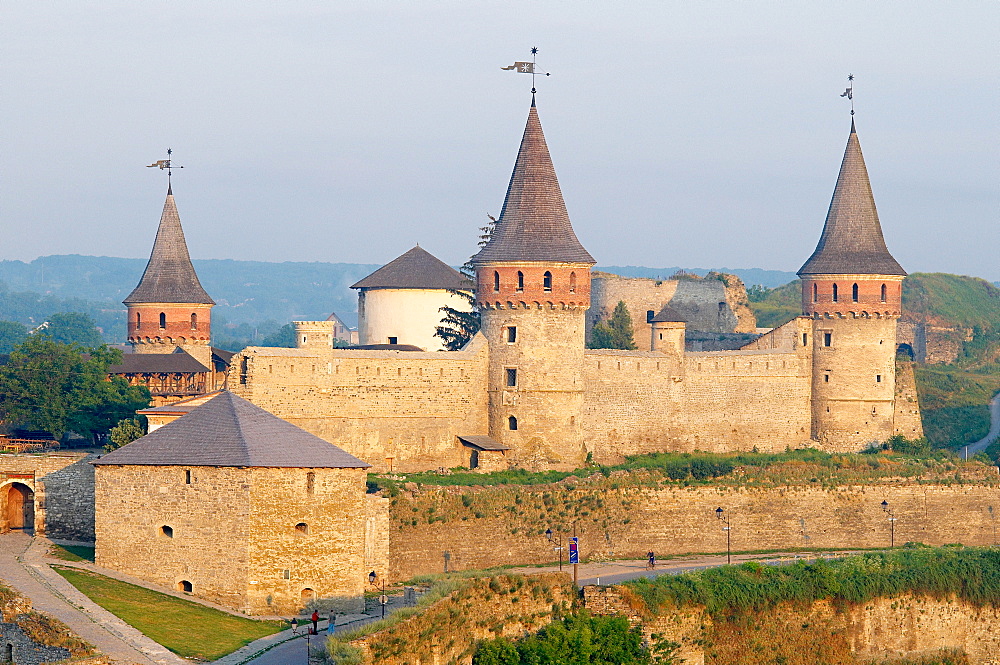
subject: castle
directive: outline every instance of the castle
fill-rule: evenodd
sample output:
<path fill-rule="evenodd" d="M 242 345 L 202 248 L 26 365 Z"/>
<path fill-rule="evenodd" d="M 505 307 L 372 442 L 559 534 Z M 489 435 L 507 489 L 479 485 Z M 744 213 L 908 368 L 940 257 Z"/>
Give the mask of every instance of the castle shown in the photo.
<path fill-rule="evenodd" d="M 248 347 L 232 358 L 228 385 L 240 396 L 369 462 L 376 471 L 411 471 L 464 466 L 474 468 L 577 468 L 588 459 L 611 464 L 628 455 L 661 451 L 779 450 L 813 445 L 829 451 L 856 451 L 900 433 L 911 438 L 922 433 L 910 366 L 896 372 L 896 324 L 901 312 L 901 285 L 905 273 L 885 246 L 854 122 L 819 245 L 802 268 L 802 315 L 734 351 L 685 351 L 686 318 L 667 306 L 648 307 L 635 351 L 585 349 L 595 261 L 574 234 L 533 100 L 501 214 L 491 239 L 473 259 L 476 274 L 475 299 L 482 321 L 481 331 L 461 351 L 433 352 L 401 347 L 336 349 L 300 338 L 300 348 Z M 198 285 L 184 303 L 127 303 L 130 339 L 137 349 L 148 342 L 140 332 L 140 321 L 178 322 L 185 332 L 208 322 L 206 298 Z"/>

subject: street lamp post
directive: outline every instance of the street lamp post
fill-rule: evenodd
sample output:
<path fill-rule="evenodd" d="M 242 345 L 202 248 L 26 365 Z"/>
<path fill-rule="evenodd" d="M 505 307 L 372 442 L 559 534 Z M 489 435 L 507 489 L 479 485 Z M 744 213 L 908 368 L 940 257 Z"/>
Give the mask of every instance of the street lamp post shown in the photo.
<path fill-rule="evenodd" d="M 562 572 L 563 568 L 562 558 L 563 544 L 561 534 L 554 534 L 551 528 L 547 528 L 545 532 L 548 542 L 553 543 L 553 549 L 558 552 L 559 562 L 559 571 Z"/>
<path fill-rule="evenodd" d="M 887 514 L 890 525 L 890 548 L 894 548 L 894 529 L 896 518 L 887 501 L 883 500 L 881 503 L 882 510 Z"/>
<path fill-rule="evenodd" d="M 381 583 L 379 601 L 381 605 L 381 618 L 385 619 L 385 612 L 388 599 L 386 592 L 385 579 L 381 579 Z M 368 576 L 369 584 L 379 589 L 378 583 L 378 576 L 375 571 L 371 571 Z"/>
<path fill-rule="evenodd" d="M 727 564 L 731 564 L 731 534 L 730 515 L 725 513 L 724 509 L 722 507 L 718 507 L 715 511 L 716 516 L 724 525 L 721 529 L 726 532 L 727 538 Z"/>

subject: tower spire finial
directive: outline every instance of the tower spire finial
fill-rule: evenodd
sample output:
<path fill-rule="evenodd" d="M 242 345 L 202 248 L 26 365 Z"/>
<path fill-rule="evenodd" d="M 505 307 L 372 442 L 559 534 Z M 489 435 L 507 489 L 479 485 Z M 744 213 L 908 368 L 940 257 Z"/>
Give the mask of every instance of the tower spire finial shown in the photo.
<path fill-rule="evenodd" d="M 159 160 L 147 166 L 148 167 L 157 167 L 161 170 L 167 170 L 168 176 L 168 194 L 172 194 L 172 169 L 177 168 L 185 168 L 182 166 L 173 165 L 171 157 L 172 153 L 172 149 L 168 147 L 167 152 L 167 158 Z"/>
<path fill-rule="evenodd" d="M 516 71 L 520 73 L 528 73 L 532 75 L 532 86 L 531 90 L 532 96 L 532 106 L 534 106 L 534 96 L 536 92 L 535 79 L 535 74 L 550 76 L 551 74 L 547 72 L 538 71 L 536 63 L 536 55 L 538 51 L 538 47 L 531 47 L 532 62 L 522 61 L 516 61 L 513 65 L 500 68 L 503 70 L 512 71 Z"/>
<path fill-rule="evenodd" d="M 854 107 L 853 96 L 853 82 L 854 78 L 853 74 L 848 74 L 848 86 L 845 91 L 845 92 L 840 95 L 842 97 L 846 97 L 851 101 L 851 105 L 852 127 L 853 125 L 853 117 L 855 113 Z"/>

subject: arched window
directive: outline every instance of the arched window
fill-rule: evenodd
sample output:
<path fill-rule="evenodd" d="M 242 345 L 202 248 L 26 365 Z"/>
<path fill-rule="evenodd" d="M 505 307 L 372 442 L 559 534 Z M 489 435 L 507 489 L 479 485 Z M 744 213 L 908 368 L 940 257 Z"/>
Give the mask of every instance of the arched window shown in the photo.
<path fill-rule="evenodd" d="M 543 290 L 546 292 L 552 292 L 552 275 L 550 271 L 546 271 L 543 276 Z"/>
<path fill-rule="evenodd" d="M 166 326 L 166 314 L 161 312 L 159 315 L 159 328 L 163 330 Z"/>
<path fill-rule="evenodd" d="M 493 277 L 493 289 L 495 293 L 500 291 L 500 275 L 498 271 L 495 271 Z"/>
<path fill-rule="evenodd" d="M 196 313 L 192 313 L 191 315 L 190 326 L 192 330 L 198 330 L 197 315 Z"/>
<path fill-rule="evenodd" d="M 576 277 L 575 272 L 571 272 L 569 278 L 569 289 L 570 293 L 575 293 L 576 287 Z"/>
<path fill-rule="evenodd" d="M 516 417 L 512 416 L 509 416 L 508 421 L 508 429 L 515 432 L 518 428 L 518 423 Z"/>
<path fill-rule="evenodd" d="M 522 271 L 517 271 L 517 291 L 524 291 L 524 275 Z"/>
<path fill-rule="evenodd" d="M 173 528 L 167 525 L 160 526 L 160 531 L 161 535 L 166 536 L 164 537 L 172 538 L 174 534 Z"/>
<path fill-rule="evenodd" d="M 177 583 L 177 590 L 181 592 L 190 593 L 193 591 L 193 584 L 189 581 L 183 580 Z"/>
<path fill-rule="evenodd" d="M 304 535 L 308 535 L 309 531 L 308 523 L 297 523 L 295 527 L 296 532 Z"/>
<path fill-rule="evenodd" d="M 852 302 L 858 303 L 859 299 L 859 288 L 856 282 L 852 287 Z"/>
<path fill-rule="evenodd" d="M 141 328 L 141 314 L 137 312 L 136 317 L 136 328 L 137 330 Z M 884 292 L 884 284 L 883 286 L 883 294 Z M 884 297 L 883 300 L 884 302 Z"/>
<path fill-rule="evenodd" d="M 812 299 L 813 303 L 817 303 L 818 301 L 818 285 L 814 283 L 813 285 L 812 292 Z"/>
<path fill-rule="evenodd" d="M 887 288 L 885 284 L 882 284 L 881 287 L 880 295 L 880 299 L 882 303 L 885 303 L 887 298 Z"/>
<path fill-rule="evenodd" d="M 837 284 L 833 284 L 833 292 L 832 298 L 833 302 L 838 302 L 839 300 L 838 289 L 838 285 Z"/>

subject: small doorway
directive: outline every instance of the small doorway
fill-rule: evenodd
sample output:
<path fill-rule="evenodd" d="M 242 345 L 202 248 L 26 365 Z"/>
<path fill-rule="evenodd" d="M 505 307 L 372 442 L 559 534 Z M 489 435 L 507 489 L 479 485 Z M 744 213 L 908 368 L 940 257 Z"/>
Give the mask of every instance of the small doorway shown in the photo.
<path fill-rule="evenodd" d="M 7 507 L 6 518 L 8 527 L 12 530 L 33 530 L 34 524 L 34 493 L 29 487 L 21 483 L 13 483 L 7 489 Z"/>
<path fill-rule="evenodd" d="M 316 592 L 311 588 L 306 587 L 301 592 L 301 602 L 303 607 L 307 607 L 310 603 L 316 599 Z"/>

